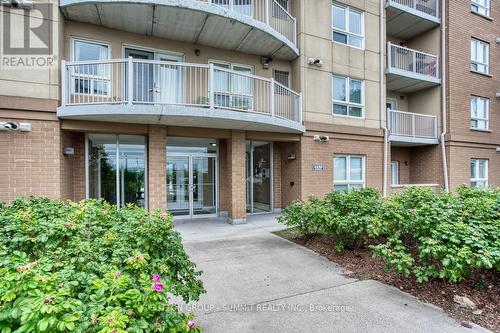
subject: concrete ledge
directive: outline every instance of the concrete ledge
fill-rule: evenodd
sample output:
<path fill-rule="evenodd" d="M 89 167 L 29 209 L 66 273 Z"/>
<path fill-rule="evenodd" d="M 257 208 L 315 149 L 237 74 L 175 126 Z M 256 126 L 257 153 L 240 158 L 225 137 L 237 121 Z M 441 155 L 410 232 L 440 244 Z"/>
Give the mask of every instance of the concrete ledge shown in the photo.
<path fill-rule="evenodd" d="M 247 224 L 247 220 L 246 217 L 244 218 L 235 219 L 229 218 L 228 217 L 227 222 L 232 225 L 238 225 Z"/>

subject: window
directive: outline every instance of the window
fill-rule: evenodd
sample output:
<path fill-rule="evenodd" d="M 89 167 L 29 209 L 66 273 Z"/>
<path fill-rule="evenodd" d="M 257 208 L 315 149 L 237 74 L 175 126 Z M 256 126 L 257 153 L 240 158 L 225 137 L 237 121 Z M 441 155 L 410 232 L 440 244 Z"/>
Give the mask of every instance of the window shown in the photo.
<path fill-rule="evenodd" d="M 290 84 L 289 79 L 289 72 L 277 70 L 274 70 L 273 76 L 275 81 L 288 88 L 289 88 Z"/>
<path fill-rule="evenodd" d="M 485 130 L 489 130 L 489 100 L 490 99 L 476 96 L 471 96 L 471 128 L 476 129 Z"/>
<path fill-rule="evenodd" d="M 334 190 L 338 191 L 342 191 L 351 190 L 357 188 L 361 188 L 365 187 L 365 159 L 363 156 L 347 155 L 334 155 Z"/>
<path fill-rule="evenodd" d="M 88 64 L 82 65 L 71 66 L 71 70 L 70 73 L 74 81 L 73 89 L 73 93 L 82 94 L 102 96 L 107 96 L 110 92 L 110 66 L 106 64 Z M 109 52 L 108 45 L 99 43 L 79 40 L 73 40 L 73 61 L 86 61 L 105 60 L 109 58 Z"/>
<path fill-rule="evenodd" d="M 489 44 L 476 39 L 472 39 L 471 44 L 471 70 L 482 73 L 489 74 Z"/>
<path fill-rule="evenodd" d="M 362 12 L 339 4 L 332 4 L 332 25 L 333 31 L 332 40 L 335 42 L 352 46 L 359 48 L 363 48 L 364 40 L 364 16 Z"/>
<path fill-rule="evenodd" d="M 397 185 L 400 183 L 399 178 L 399 162 L 397 161 L 391 161 L 391 185 Z"/>
<path fill-rule="evenodd" d="M 364 84 L 362 80 L 353 79 L 334 75 L 332 80 L 333 100 L 333 115 L 339 115 L 357 117 L 363 117 Z"/>
<path fill-rule="evenodd" d="M 471 162 L 471 186 L 474 187 L 484 187 L 488 186 L 488 160 L 484 159 L 472 159 Z"/>
<path fill-rule="evenodd" d="M 474 12 L 484 16 L 488 16 L 489 18 L 490 5 L 489 0 L 472 0 L 471 9 Z"/>
<path fill-rule="evenodd" d="M 87 173 L 88 191 L 87 196 L 90 198 L 102 198 L 110 203 L 122 207 L 127 204 L 131 203 L 142 207 L 146 207 L 147 198 L 146 187 L 146 166 L 147 160 L 146 155 L 147 149 L 145 136 L 127 135 L 101 134 L 88 134 L 88 140 L 86 149 L 88 153 L 87 160 Z"/>
<path fill-rule="evenodd" d="M 242 110 L 253 110 L 253 79 L 248 75 L 253 73 L 252 67 L 221 62 L 213 62 L 214 66 L 214 91 L 215 95 L 214 102 L 216 106 Z"/>

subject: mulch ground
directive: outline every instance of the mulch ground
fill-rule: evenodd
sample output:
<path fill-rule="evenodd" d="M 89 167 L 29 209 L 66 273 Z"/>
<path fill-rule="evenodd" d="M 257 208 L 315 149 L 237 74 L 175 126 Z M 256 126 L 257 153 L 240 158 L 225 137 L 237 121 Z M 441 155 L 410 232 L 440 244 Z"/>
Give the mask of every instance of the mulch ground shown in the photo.
<path fill-rule="evenodd" d="M 487 328 L 495 332 L 500 332 L 500 273 L 493 271 L 485 272 L 476 274 L 458 284 L 439 280 L 434 280 L 427 283 L 419 283 L 413 278 L 407 279 L 396 273 L 387 270 L 383 261 L 372 257 L 370 249 L 359 249 L 338 253 L 332 247 L 333 241 L 330 237 L 320 236 L 307 240 L 287 230 L 275 233 L 280 236 L 312 250 L 351 272 L 348 276 L 360 279 L 372 279 L 395 287 L 414 296 L 420 300 L 440 307 L 465 326 L 469 327 L 471 322 Z M 477 305 L 476 314 L 470 309 L 460 307 L 453 299 L 454 295 L 466 296 Z M 481 311 L 480 315 L 477 310 Z"/>

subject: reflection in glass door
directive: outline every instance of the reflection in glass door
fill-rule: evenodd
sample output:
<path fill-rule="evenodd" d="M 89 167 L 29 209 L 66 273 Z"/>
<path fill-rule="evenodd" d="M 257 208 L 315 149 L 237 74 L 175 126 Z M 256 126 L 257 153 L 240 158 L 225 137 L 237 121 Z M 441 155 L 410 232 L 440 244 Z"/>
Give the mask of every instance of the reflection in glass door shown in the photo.
<path fill-rule="evenodd" d="M 257 213 L 272 212 L 272 143 L 255 141 L 247 141 L 246 148 L 246 169 L 247 213 Z"/>
<path fill-rule="evenodd" d="M 167 209 L 175 216 L 184 216 L 188 217 L 215 216 L 217 207 L 217 196 L 216 187 L 217 181 L 216 174 L 217 170 L 216 165 L 216 155 L 208 154 L 168 154 L 167 159 Z"/>

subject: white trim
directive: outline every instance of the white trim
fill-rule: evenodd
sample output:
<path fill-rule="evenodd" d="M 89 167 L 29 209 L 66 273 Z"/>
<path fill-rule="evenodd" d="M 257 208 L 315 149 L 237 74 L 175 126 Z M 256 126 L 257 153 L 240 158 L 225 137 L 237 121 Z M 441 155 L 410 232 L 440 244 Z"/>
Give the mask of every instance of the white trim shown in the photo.
<path fill-rule="evenodd" d="M 483 5 L 477 2 L 477 0 L 471 0 L 471 11 L 486 18 L 490 18 L 490 0 L 485 0 L 486 4 L 486 6 Z M 482 13 L 478 10 L 481 10 L 482 8 L 485 12 L 486 13 Z M 475 9 L 475 5 L 478 9 L 476 11 Z"/>
<path fill-rule="evenodd" d="M 332 33 L 331 38 L 332 42 L 337 44 L 344 45 L 355 48 L 363 50 L 365 49 L 365 18 L 364 11 L 357 9 L 347 5 L 341 4 L 337 2 L 333 2 L 331 8 L 331 25 Z M 349 15 L 351 11 L 361 15 L 361 23 L 360 31 L 361 29 L 361 34 L 354 33 L 349 31 Z M 344 9 L 345 13 L 345 18 L 344 16 L 345 24 L 345 30 L 338 28 L 334 27 L 334 17 L 333 13 L 335 5 L 336 6 Z M 341 34 L 346 35 L 346 43 L 339 42 L 334 40 L 333 36 L 335 32 Z M 361 38 L 361 47 L 355 45 L 349 44 L 349 37 Z"/>
<path fill-rule="evenodd" d="M 471 125 L 471 129 L 476 130 L 485 131 L 489 131 L 490 120 L 489 117 L 490 108 L 489 103 L 490 105 L 490 99 L 488 98 L 475 95 L 471 95 L 470 102 L 470 109 Z M 487 117 L 482 118 L 478 116 L 474 117 L 473 118 L 472 110 L 473 112 L 472 104 L 475 99 L 476 105 L 476 109 L 478 109 L 478 106 L 483 104 L 483 102 L 487 102 L 484 104 L 485 106 L 485 116 Z M 486 123 L 486 127 L 484 128 L 479 127 L 475 127 L 472 125 L 472 121 L 481 122 L 481 121 Z M 480 102 L 482 103 L 477 103 Z"/>
<path fill-rule="evenodd" d="M 85 199 L 89 199 L 89 144 L 88 133 L 85 133 Z"/>
<path fill-rule="evenodd" d="M 396 160 L 392 160 L 391 163 L 391 186 L 400 185 L 400 165 L 399 161 Z"/>
<path fill-rule="evenodd" d="M 490 57 L 489 53 L 490 51 L 490 44 L 474 37 L 472 37 L 471 40 L 471 58 L 470 56 L 471 61 L 470 70 L 476 72 L 484 74 L 490 74 L 490 67 L 489 63 Z M 482 60 L 477 59 L 479 47 L 485 47 L 484 56 Z M 473 65 L 485 66 L 485 71 L 481 71 L 478 66 L 478 69 L 473 69 Z"/>
<path fill-rule="evenodd" d="M 333 74 L 331 81 L 332 106 L 331 112 L 333 116 L 340 116 L 353 118 L 358 119 L 364 119 L 365 115 L 365 80 L 353 78 L 341 75 Z M 334 79 L 336 78 L 345 79 L 345 93 L 346 101 L 334 100 Z M 361 104 L 355 103 L 350 101 L 350 88 L 351 80 L 357 81 L 361 82 Z M 347 113 L 346 115 L 334 113 L 334 108 L 335 104 L 339 105 L 343 105 L 347 107 Z M 354 116 L 350 115 L 350 106 L 361 108 L 361 116 Z"/>
<path fill-rule="evenodd" d="M 185 54 L 181 52 L 165 50 L 165 49 L 152 48 L 138 45 L 134 44 L 124 43 L 122 43 L 122 49 L 121 53 L 123 58 L 125 59 L 125 51 L 127 48 L 133 50 L 143 51 L 150 52 L 154 54 L 154 59 L 156 59 L 157 54 L 161 54 L 170 55 L 181 58 L 183 63 L 185 59 Z"/>
<path fill-rule="evenodd" d="M 352 185 L 361 185 L 364 189 L 366 186 L 366 155 L 348 154 L 334 154 L 332 162 L 333 162 L 333 166 L 332 170 L 333 174 L 333 187 L 338 186 L 347 186 L 349 190 Z M 362 158 L 362 180 L 351 180 L 350 169 L 350 162 L 351 158 Z M 346 162 L 346 180 L 335 180 L 335 158 L 345 158 Z"/>
<path fill-rule="evenodd" d="M 470 181 L 471 187 L 473 182 L 484 182 L 485 186 L 483 187 L 488 187 L 488 180 L 489 176 L 488 172 L 489 166 L 489 161 L 488 159 L 476 158 L 472 158 L 471 160 L 471 164 L 475 164 L 474 165 L 475 172 L 477 177 L 473 178 L 471 173 L 470 177 Z M 484 160 L 485 171 L 484 169 L 485 178 L 479 178 L 480 170 L 480 162 Z"/>

